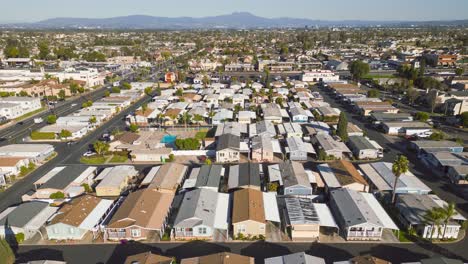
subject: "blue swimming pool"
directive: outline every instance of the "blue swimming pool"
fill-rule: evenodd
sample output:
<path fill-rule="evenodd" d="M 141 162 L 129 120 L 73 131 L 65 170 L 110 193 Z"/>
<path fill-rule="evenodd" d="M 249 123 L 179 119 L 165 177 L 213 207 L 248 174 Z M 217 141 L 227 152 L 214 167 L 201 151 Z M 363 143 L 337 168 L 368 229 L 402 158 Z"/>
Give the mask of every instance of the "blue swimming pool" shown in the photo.
<path fill-rule="evenodd" d="M 178 136 L 173 135 L 169 135 L 167 134 L 163 136 L 160 142 L 166 144 L 170 144 L 175 142 L 177 137 Z"/>

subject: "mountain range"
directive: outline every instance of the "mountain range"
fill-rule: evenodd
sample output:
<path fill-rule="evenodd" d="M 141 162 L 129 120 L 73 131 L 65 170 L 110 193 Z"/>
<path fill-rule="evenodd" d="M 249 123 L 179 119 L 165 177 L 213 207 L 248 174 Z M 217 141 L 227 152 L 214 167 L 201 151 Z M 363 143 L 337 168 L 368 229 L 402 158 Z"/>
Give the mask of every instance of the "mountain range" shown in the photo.
<path fill-rule="evenodd" d="M 178 17 L 174 18 L 143 15 L 137 15 L 106 18 L 72 18 L 66 17 L 54 18 L 32 23 L 16 23 L 0 25 L 1 28 L 51 29 L 93 28 L 110 29 L 205 29 L 226 28 L 237 29 L 268 28 L 298 28 L 307 27 L 356 26 L 360 27 L 373 26 L 400 26 L 404 27 L 417 26 L 468 26 L 468 20 L 436 21 L 377 21 L 355 20 L 344 20 L 340 21 L 322 20 L 282 17 L 278 18 L 266 18 L 254 15 L 247 12 L 236 12 L 231 14 L 225 15 L 195 18 L 193 17 Z"/>

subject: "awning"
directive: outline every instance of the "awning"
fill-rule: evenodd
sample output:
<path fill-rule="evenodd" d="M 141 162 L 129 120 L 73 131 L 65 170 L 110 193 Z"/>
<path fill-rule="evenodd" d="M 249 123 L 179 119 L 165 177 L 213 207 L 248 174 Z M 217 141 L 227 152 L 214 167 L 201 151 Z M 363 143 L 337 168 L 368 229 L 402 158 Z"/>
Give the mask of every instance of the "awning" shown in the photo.
<path fill-rule="evenodd" d="M 396 230 L 400 230 L 399 229 L 393 221 L 380 204 L 374 196 L 373 194 L 369 193 L 361 193 L 363 197 L 368 203 L 369 205 L 375 213 L 377 217 L 378 217 L 384 228 Z"/>
<path fill-rule="evenodd" d="M 222 193 L 218 193 L 218 197 L 215 215 L 214 226 L 214 228 L 223 230 L 227 230 L 228 228 L 228 220 L 229 200 L 229 194 Z"/>
<path fill-rule="evenodd" d="M 265 220 L 280 223 L 280 218 L 279 214 L 277 201 L 276 197 L 276 193 L 272 192 L 263 192 L 263 197 L 265 216 Z"/>
<path fill-rule="evenodd" d="M 92 212 L 87 216 L 79 226 L 79 228 L 85 229 L 88 230 L 92 230 L 95 226 L 99 224 L 100 219 L 103 217 L 114 202 L 115 201 L 111 200 L 102 199 L 96 206 Z"/>
<path fill-rule="evenodd" d="M 321 226 L 329 227 L 333 227 L 338 228 L 338 226 L 334 219 L 332 214 L 329 208 L 326 204 L 320 203 L 315 203 L 313 204 L 316 210 L 319 217 L 320 225 Z"/>

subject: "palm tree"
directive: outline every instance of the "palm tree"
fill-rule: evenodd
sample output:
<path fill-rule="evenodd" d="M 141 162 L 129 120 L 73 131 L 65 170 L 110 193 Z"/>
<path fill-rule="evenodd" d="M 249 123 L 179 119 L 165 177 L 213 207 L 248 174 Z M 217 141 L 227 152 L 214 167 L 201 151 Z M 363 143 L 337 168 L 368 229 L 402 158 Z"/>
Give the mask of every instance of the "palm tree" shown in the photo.
<path fill-rule="evenodd" d="M 180 120 L 184 123 L 185 129 L 186 131 L 187 129 L 187 123 L 189 123 L 191 119 L 191 115 L 187 112 L 185 112 L 181 115 Z"/>
<path fill-rule="evenodd" d="M 440 228 L 440 226 L 442 222 L 444 217 L 440 209 L 441 208 L 434 208 L 430 210 L 429 210 L 425 213 L 424 218 L 426 222 L 427 223 L 431 225 L 430 240 L 432 241 L 435 228 Z M 437 233 L 440 234 L 440 232 Z"/>
<path fill-rule="evenodd" d="M 195 113 L 193 120 L 198 123 L 198 127 L 200 127 L 200 121 L 201 123 L 204 119 L 202 115 L 196 114 Z"/>
<path fill-rule="evenodd" d="M 210 111 L 208 115 L 209 116 L 212 127 L 213 127 L 213 117 L 215 116 L 215 112 L 211 110 Z"/>
<path fill-rule="evenodd" d="M 403 174 L 409 171 L 409 162 L 406 156 L 400 155 L 398 155 L 394 162 L 392 166 L 392 171 L 395 177 L 393 186 L 392 203 L 395 204 L 396 200 L 396 189 L 399 177 Z"/>
<path fill-rule="evenodd" d="M 158 123 L 159 123 L 159 126 L 161 130 L 163 120 L 164 118 L 164 114 L 160 113 L 159 113 L 156 118 Z"/>
<path fill-rule="evenodd" d="M 440 208 L 440 211 L 443 217 L 444 227 L 442 239 L 445 238 L 446 230 L 447 230 L 447 226 L 451 218 L 454 217 L 457 213 L 456 209 L 455 208 L 455 204 L 452 202 L 450 202 L 442 208 Z"/>

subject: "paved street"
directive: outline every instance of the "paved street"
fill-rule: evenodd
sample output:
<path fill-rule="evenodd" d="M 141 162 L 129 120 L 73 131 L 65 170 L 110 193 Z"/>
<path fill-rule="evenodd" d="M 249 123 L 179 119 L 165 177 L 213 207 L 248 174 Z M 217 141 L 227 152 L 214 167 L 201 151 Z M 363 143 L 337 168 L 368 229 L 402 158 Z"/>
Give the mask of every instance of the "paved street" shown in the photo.
<path fill-rule="evenodd" d="M 226 251 L 254 257 L 256 258 L 256 263 L 263 263 L 264 258 L 303 251 L 316 256 L 325 258 L 327 262 L 346 260 L 354 256 L 362 254 L 370 254 L 397 264 L 403 261 L 418 261 L 422 258 L 438 256 L 443 256 L 462 259 L 466 262 L 468 258 L 466 240 L 462 243 L 442 245 L 418 244 L 395 244 L 361 243 L 324 244 L 310 243 L 275 243 L 261 242 L 229 243 L 211 243 L 200 241 L 195 241 L 183 243 L 165 243 L 149 244 L 133 243 L 125 245 L 107 244 L 91 245 L 52 246 L 44 247 L 36 246 L 32 247 L 28 246 L 20 247 L 18 261 L 23 261 L 43 258 L 58 260 L 65 260 L 69 264 L 105 264 L 111 264 L 122 263 L 128 255 L 149 251 L 179 258 L 184 258 Z"/>

